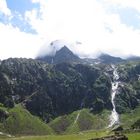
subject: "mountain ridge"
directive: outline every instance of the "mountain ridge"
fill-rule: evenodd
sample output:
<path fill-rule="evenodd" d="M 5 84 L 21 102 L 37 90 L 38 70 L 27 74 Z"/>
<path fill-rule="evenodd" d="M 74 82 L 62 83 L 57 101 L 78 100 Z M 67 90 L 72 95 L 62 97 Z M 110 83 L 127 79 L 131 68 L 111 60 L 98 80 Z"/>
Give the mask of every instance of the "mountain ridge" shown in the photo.
<path fill-rule="evenodd" d="M 48 62 L 50 64 L 56 64 L 64 62 L 79 63 L 88 64 L 103 63 L 109 64 L 114 63 L 120 63 L 126 61 L 127 59 L 126 60 L 119 57 L 112 56 L 108 54 L 104 53 L 101 53 L 98 57 L 93 59 L 94 58 L 83 58 L 83 59 L 74 54 L 68 47 L 64 45 L 63 47 L 62 47 L 58 50 L 55 52 L 55 50 L 55 49 L 52 51 L 56 53 L 52 54 L 54 55 L 50 54 L 49 56 L 49 54 L 41 57 L 42 56 L 39 56 L 35 59 L 40 60 L 46 62 Z"/>

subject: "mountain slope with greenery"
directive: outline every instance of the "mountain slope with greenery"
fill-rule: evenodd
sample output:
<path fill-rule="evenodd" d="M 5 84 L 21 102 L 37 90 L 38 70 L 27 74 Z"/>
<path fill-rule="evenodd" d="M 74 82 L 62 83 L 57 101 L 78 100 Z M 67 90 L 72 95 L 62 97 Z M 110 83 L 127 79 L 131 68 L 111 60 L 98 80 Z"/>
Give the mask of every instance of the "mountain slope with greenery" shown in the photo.
<path fill-rule="evenodd" d="M 32 134 L 44 134 L 48 133 L 49 134 L 53 132 L 58 134 L 73 133 L 92 129 L 97 130 L 104 128 L 109 124 L 109 115 L 112 109 L 111 97 L 111 93 L 113 77 L 113 71 L 112 64 L 103 63 L 95 64 L 93 61 L 93 64 L 77 62 L 68 62 L 58 63 L 53 65 L 48 63 L 37 60 L 21 58 L 9 58 L 9 59 L 1 61 L 0 66 L 0 129 L 13 134 Z M 115 103 L 117 112 L 121 115 L 121 121 L 127 129 L 127 124 L 125 121 L 129 115 L 140 105 L 140 63 L 133 61 L 122 61 L 124 62 L 114 64 L 117 68 L 119 76 L 118 80 L 119 84 L 116 97 L 115 98 Z M 128 127 L 130 127 L 134 124 L 137 124 L 138 117 L 133 116 L 134 120 Z M 33 124 L 33 129 L 27 124 Z M 14 120 L 15 118 L 20 122 L 18 123 Z M 39 117 L 39 119 L 35 119 L 35 116 Z M 39 127 L 39 131 L 34 127 Z M 50 124 L 46 127 L 45 123 Z M 21 123 L 23 119 L 27 120 Z M 18 103 L 22 106 L 17 106 Z M 35 124 L 32 122 L 38 122 Z M 19 127 L 19 129 L 15 128 Z"/>
<path fill-rule="evenodd" d="M 16 59 L 8 59 L 1 62 L 0 69 L 0 102 L 6 107 L 12 108 L 15 104 L 23 102 L 27 109 L 34 115 L 41 117 L 44 121 L 48 122 L 52 119 L 61 115 L 72 113 L 73 111 L 78 110 L 82 107 L 88 108 L 92 108 L 92 110 L 96 112 L 98 109 L 98 113 L 104 109 L 112 109 L 110 98 L 110 94 L 111 86 L 110 78 L 103 73 L 98 67 L 80 64 L 63 63 L 52 66 L 42 62 L 30 59 L 20 59 L 14 58 Z M 104 94 L 101 93 L 104 92 Z"/>
<path fill-rule="evenodd" d="M 56 133 L 61 134 L 71 133 L 75 133 L 83 131 L 91 130 L 99 130 L 107 127 L 109 123 L 109 119 L 110 111 L 105 111 L 105 110 L 98 114 L 91 113 L 89 109 L 81 109 L 83 110 L 76 111 L 70 114 L 62 116 L 59 117 L 50 122 L 49 125 Z"/>
<path fill-rule="evenodd" d="M 9 114 L 8 117 L 4 120 L 3 121 L 1 125 L 1 129 L 3 129 L 0 131 L 8 133 L 12 135 L 38 135 L 53 134 L 53 130 L 46 124 L 37 117 L 36 117 L 32 115 L 25 109 L 20 105 L 16 105 L 14 108 L 6 110 L 10 113 Z"/>
<path fill-rule="evenodd" d="M 130 111 L 131 112 L 121 114 L 120 116 L 120 120 L 122 125 L 125 129 L 136 128 L 140 128 L 140 122 L 139 124 L 140 116 L 140 106 L 135 109 Z"/>

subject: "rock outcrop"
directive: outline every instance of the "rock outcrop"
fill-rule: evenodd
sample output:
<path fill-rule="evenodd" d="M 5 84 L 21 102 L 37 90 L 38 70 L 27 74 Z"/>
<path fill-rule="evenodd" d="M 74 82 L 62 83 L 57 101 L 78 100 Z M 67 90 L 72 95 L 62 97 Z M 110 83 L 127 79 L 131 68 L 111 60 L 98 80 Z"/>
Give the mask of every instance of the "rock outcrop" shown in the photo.
<path fill-rule="evenodd" d="M 92 139 L 89 140 L 128 140 L 128 138 L 124 135 L 114 135 L 110 136 L 98 138 Z"/>

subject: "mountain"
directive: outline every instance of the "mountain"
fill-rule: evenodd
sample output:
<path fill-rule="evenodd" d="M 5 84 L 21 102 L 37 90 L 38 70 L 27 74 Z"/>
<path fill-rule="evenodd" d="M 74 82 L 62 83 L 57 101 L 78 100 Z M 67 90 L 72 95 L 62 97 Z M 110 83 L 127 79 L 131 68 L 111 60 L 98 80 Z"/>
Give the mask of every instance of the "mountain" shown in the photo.
<path fill-rule="evenodd" d="M 126 61 L 125 60 L 119 57 L 115 57 L 107 54 L 104 54 L 104 53 L 100 55 L 97 59 L 101 60 L 100 61 L 100 62 L 108 64 L 113 63 L 118 63 Z"/>
<path fill-rule="evenodd" d="M 45 129 L 47 134 L 56 133 L 62 133 L 76 131 L 78 132 L 83 130 L 96 129 L 101 128 L 105 125 L 109 125 L 109 118 L 108 114 L 113 110 L 112 97 L 113 86 L 115 73 L 117 72 L 119 78 L 114 82 L 118 84 L 116 91 L 116 95 L 114 99 L 115 108 L 121 118 L 120 123 L 122 120 L 126 126 L 127 124 L 125 120 L 129 120 L 128 117 L 134 110 L 138 110 L 136 116 L 132 116 L 133 120 L 130 127 L 136 122 L 135 126 L 139 125 L 139 110 L 137 109 L 140 105 L 140 61 L 125 61 L 122 59 L 107 55 L 104 54 L 97 59 L 81 59 L 75 55 L 65 46 L 57 51 L 53 57 L 54 63 L 50 65 L 48 59 L 45 60 L 39 59 L 11 58 L 1 61 L 0 66 L 0 131 L 4 129 L 6 133 L 20 134 L 27 133 L 30 128 L 28 124 L 38 123 L 31 128 L 30 134 L 43 134 Z M 41 130 L 37 133 L 36 126 Z M 95 123 L 98 117 L 99 124 Z M 18 131 L 15 126 L 20 127 Z M 24 119 L 24 124 L 20 121 Z M 61 131 L 57 129 L 61 127 Z M 38 121 L 37 117 L 41 118 Z"/>
<path fill-rule="evenodd" d="M 115 57 L 108 54 L 106 54 L 102 53 L 100 56 L 95 59 L 90 58 L 86 58 L 82 59 L 80 58 L 76 55 L 66 46 L 65 45 L 60 49 L 56 51 L 55 48 L 57 47 L 58 43 L 59 43 L 60 46 L 60 42 L 54 43 L 51 43 L 51 45 L 53 44 L 53 46 L 50 47 L 53 47 L 53 56 L 51 53 L 50 55 L 48 54 L 44 56 L 39 56 L 35 59 L 40 60 L 46 62 L 50 64 L 56 64 L 66 62 L 74 63 L 91 64 L 96 64 L 100 63 L 111 64 L 118 63 L 126 61 L 126 60 L 123 59 L 119 57 Z M 55 44 L 56 46 L 54 46 Z"/>
<path fill-rule="evenodd" d="M 138 56 L 131 56 L 129 57 L 125 60 L 132 61 L 140 61 L 140 57 Z"/>
<path fill-rule="evenodd" d="M 63 46 L 60 50 L 56 51 L 57 52 L 53 55 L 55 56 L 50 56 L 48 55 L 43 57 L 39 57 L 36 59 L 41 60 L 42 60 L 49 63 L 50 64 L 55 64 L 65 62 L 76 62 L 80 61 L 80 59 L 77 55 L 73 54 L 73 53 L 70 49 L 69 50 L 67 46 Z"/>
<path fill-rule="evenodd" d="M 63 62 L 75 62 L 80 60 L 80 58 L 74 54 L 73 53 L 73 52 L 69 50 L 65 45 L 64 47 L 63 47 L 58 51 L 56 53 L 54 58 L 54 62 L 58 63 Z"/>
<path fill-rule="evenodd" d="M 14 58 L 16 59 L 8 59 L 1 62 L 0 69 L 0 86 L 1 84 L 0 93 L 0 102 L 6 107 L 14 107 L 14 104 L 20 103 L 24 103 L 27 109 L 33 114 L 41 117 L 44 121 L 48 122 L 51 119 L 60 115 L 70 113 L 80 108 L 82 104 L 83 107 L 91 107 L 93 111 L 100 111 L 104 108 L 110 109 L 112 108 L 110 98 L 109 99 L 110 93 L 111 83 L 109 77 L 100 71 L 100 68 L 95 67 L 91 67 L 87 65 L 79 64 L 62 63 L 52 66 L 51 66 L 46 63 L 35 60 L 29 59 L 20 59 Z M 98 84 L 98 82 L 104 83 L 101 85 L 103 88 L 104 94 L 101 94 L 102 90 Z M 94 89 L 93 87 L 97 87 Z"/>

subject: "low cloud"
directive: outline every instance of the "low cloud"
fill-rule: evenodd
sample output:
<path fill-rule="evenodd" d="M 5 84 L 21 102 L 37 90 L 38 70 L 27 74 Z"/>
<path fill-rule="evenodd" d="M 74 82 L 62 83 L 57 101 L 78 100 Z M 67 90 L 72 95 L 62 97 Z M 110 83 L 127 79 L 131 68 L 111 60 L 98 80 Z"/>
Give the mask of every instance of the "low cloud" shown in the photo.
<path fill-rule="evenodd" d="M 51 53 L 53 48 L 49 45 L 52 41 L 57 40 L 65 40 L 66 43 L 74 52 L 82 57 L 87 56 L 91 57 L 95 57 L 97 52 L 103 52 L 108 53 L 112 55 L 118 56 L 125 57 L 129 55 L 140 55 L 140 29 L 136 27 L 134 31 L 133 27 L 126 25 L 125 21 L 121 21 L 121 16 L 117 9 L 126 8 L 126 7 L 135 9 L 139 14 L 140 10 L 139 8 L 140 2 L 139 0 L 125 0 L 123 1 L 117 0 L 118 1 L 110 0 L 60 0 L 30 0 L 34 3 L 37 3 L 41 6 L 38 8 L 34 8 L 28 11 L 26 10 L 23 17 L 26 22 L 35 30 L 37 34 L 27 33 L 20 30 L 18 26 L 11 25 L 10 20 L 8 24 L 0 23 L 0 39 L 1 37 L 0 47 L 1 59 L 12 57 L 30 57 L 34 58 L 38 53 L 42 55 L 46 54 Z M 8 8 L 5 0 L 0 0 L 0 11 L 8 16 L 12 16 L 11 12 Z M 112 7 L 115 8 L 115 12 L 112 12 Z M 140 20 L 138 16 L 136 20 Z M 1 5 L 2 1 L 4 3 Z M 76 42 L 81 42 L 79 44 Z"/>
<path fill-rule="evenodd" d="M 103 52 L 111 54 L 117 56 L 125 57 L 129 55 L 140 55 L 140 39 L 139 41 L 140 35 L 140 29 L 133 30 L 133 28 L 128 26 L 122 22 L 120 16 L 117 12 L 117 8 L 124 7 L 124 8 L 128 6 L 138 9 L 137 5 L 138 1 L 134 1 L 137 3 L 131 5 L 129 1 L 125 3 L 120 1 L 118 2 L 114 2 L 110 0 L 104 0 L 99 2 L 91 0 L 76 0 L 78 1 L 73 0 L 69 1 L 63 0 L 55 1 L 57 0 L 47 0 L 48 7 L 46 13 L 46 24 L 44 28 L 46 29 L 46 40 L 51 42 L 52 40 L 61 39 L 65 40 L 68 42 L 74 42 L 79 41 L 83 44 L 73 47 L 75 53 L 79 54 L 81 56 L 87 56 L 94 57 L 97 52 Z M 116 8 L 116 13 L 112 13 L 111 6 L 115 6 L 113 7 Z M 47 49 L 47 43 L 45 46 Z"/>
<path fill-rule="evenodd" d="M 5 59 L 11 57 L 19 57 L 34 58 L 39 50 L 39 46 L 40 46 L 42 41 L 41 40 L 38 36 L 31 34 L 27 34 L 29 33 L 22 32 L 17 28 L 16 28 L 11 25 L 4 25 L 0 23 L 0 39 L 1 37 L 0 46 L 0 59 Z"/>

